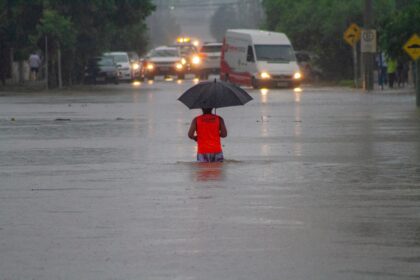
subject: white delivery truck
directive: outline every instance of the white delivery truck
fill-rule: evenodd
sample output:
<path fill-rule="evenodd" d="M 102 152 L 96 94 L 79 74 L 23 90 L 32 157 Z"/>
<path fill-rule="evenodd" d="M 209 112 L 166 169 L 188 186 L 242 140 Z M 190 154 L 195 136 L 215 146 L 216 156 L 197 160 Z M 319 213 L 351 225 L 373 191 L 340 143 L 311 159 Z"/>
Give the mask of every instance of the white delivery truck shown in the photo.
<path fill-rule="evenodd" d="M 239 29 L 230 29 L 226 31 L 222 49 L 220 79 L 240 85 L 251 86 L 255 88 L 268 87 L 295 87 L 299 86 L 302 78 L 296 59 L 293 48 L 286 34 L 259 30 Z"/>

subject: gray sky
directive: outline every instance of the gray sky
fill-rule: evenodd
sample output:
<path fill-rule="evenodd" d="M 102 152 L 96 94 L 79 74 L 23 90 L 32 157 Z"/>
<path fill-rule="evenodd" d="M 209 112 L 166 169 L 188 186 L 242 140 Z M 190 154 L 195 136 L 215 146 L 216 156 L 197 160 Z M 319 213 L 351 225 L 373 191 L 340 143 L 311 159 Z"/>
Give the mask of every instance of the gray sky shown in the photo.
<path fill-rule="evenodd" d="M 200 7 L 200 3 L 205 3 L 209 1 L 197 1 L 198 7 L 191 6 L 189 7 L 182 6 L 180 7 L 175 7 L 172 11 L 177 21 L 181 28 L 183 35 L 187 35 L 192 37 L 196 37 L 200 38 L 205 41 L 212 41 L 214 40 L 210 33 L 210 29 L 209 27 L 211 18 L 215 10 L 215 9 L 210 6 L 204 6 L 206 5 Z"/>

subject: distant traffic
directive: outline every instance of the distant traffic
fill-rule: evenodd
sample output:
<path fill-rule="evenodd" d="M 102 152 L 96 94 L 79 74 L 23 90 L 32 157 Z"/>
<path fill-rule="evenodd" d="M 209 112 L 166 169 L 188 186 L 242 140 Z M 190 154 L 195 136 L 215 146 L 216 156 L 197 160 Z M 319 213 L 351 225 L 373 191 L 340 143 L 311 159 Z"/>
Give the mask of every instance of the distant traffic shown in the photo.
<path fill-rule="evenodd" d="M 295 52 L 289 40 L 285 34 L 258 30 L 236 29 L 231 29 L 226 32 L 223 42 L 200 42 L 200 40 L 187 37 L 179 37 L 170 45 L 156 47 L 148 51 L 146 55 L 140 57 L 134 52 L 117 51 L 104 53 L 100 56 L 89 59 L 85 68 L 84 81 L 87 84 L 131 82 L 153 81 L 158 77 L 165 79 L 169 78 L 178 80 L 191 79 L 207 80 L 210 75 L 218 75 L 220 79 L 240 85 L 251 86 L 255 88 L 268 87 L 284 87 L 289 88 L 299 86 L 303 79 L 303 73 L 308 74 L 308 58 L 304 62 L 305 69 L 300 69 L 301 64 L 296 58 Z M 301 55 L 297 57 L 309 57 Z"/>

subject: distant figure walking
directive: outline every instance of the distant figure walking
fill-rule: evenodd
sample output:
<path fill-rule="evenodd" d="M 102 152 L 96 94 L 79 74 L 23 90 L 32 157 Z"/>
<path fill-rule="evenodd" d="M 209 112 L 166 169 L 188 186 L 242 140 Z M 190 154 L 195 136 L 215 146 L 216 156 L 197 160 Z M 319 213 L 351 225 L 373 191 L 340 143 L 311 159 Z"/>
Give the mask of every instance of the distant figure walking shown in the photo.
<path fill-rule="evenodd" d="M 394 83 L 396 78 L 397 62 L 395 59 L 389 58 L 387 62 L 387 70 L 389 86 L 391 88 L 393 88 Z"/>
<path fill-rule="evenodd" d="M 198 146 L 197 155 L 197 162 L 222 162 L 224 161 L 220 137 L 227 137 L 227 130 L 223 118 L 215 114 L 212 114 L 212 108 L 202 108 L 203 114 L 193 119 L 188 133 L 188 137 L 196 141 Z"/>
<path fill-rule="evenodd" d="M 42 63 L 40 58 L 38 54 L 34 52 L 30 55 L 29 59 L 30 73 L 30 80 L 37 80 L 37 75 L 41 66 Z"/>

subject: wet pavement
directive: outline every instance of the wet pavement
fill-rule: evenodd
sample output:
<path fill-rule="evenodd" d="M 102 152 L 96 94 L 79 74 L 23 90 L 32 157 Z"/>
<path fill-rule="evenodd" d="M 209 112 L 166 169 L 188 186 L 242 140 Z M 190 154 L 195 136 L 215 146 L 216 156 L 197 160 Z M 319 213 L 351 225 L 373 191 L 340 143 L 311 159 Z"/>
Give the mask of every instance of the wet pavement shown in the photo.
<path fill-rule="evenodd" d="M 222 141 L 226 162 L 219 164 L 195 164 L 195 145 L 186 135 L 191 119 L 199 112 L 187 108 L 176 100 L 192 81 L 181 83 L 158 81 L 153 84 L 85 87 L 70 91 L 43 93 L 0 93 L 0 279 L 100 279 L 201 280 L 242 279 L 246 280 L 309 279 L 420 279 L 420 111 L 415 108 L 414 94 L 388 92 L 368 94 L 342 88 L 303 88 L 302 93 L 291 90 L 248 90 L 255 99 L 243 107 L 224 108 L 216 111 L 225 118 L 229 136 Z"/>

